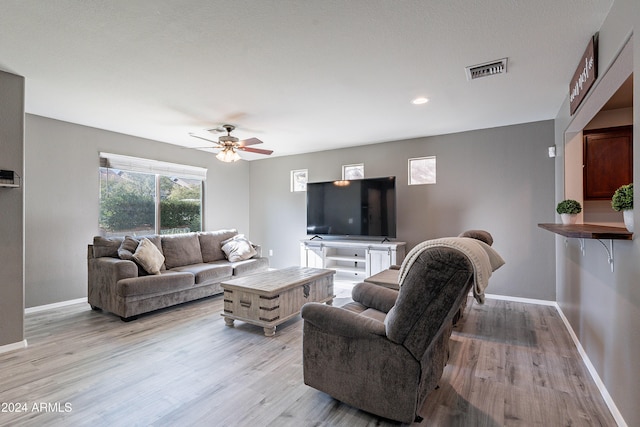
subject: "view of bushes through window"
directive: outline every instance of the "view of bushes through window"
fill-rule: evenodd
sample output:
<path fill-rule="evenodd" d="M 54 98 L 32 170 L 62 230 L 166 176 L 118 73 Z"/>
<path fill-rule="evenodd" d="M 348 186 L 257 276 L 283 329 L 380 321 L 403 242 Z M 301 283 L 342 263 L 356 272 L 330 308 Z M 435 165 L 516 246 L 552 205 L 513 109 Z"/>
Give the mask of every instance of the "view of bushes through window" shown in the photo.
<path fill-rule="evenodd" d="M 202 204 L 202 181 L 195 179 L 188 179 L 126 171 L 110 168 L 100 167 L 100 231 L 103 236 L 113 236 L 184 233 L 201 230 Z M 158 228 L 156 222 L 156 210 L 158 210 L 160 223 Z M 155 204 L 159 198 L 159 205 Z"/>

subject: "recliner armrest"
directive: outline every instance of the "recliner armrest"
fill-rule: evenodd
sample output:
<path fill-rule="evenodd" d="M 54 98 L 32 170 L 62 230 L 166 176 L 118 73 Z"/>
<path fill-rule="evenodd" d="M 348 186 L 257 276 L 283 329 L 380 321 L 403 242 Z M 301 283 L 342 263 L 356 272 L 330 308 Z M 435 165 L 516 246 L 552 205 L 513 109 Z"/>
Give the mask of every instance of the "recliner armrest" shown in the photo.
<path fill-rule="evenodd" d="M 352 299 L 367 307 L 386 313 L 394 306 L 398 295 L 398 291 L 368 282 L 362 282 L 353 287 L 352 294 Z"/>
<path fill-rule="evenodd" d="M 301 310 L 302 318 L 317 328 L 329 334 L 353 338 L 371 338 L 371 336 L 382 336 L 386 338 L 386 330 L 383 322 L 348 311 L 338 307 L 334 307 L 319 303 L 306 303 Z"/>

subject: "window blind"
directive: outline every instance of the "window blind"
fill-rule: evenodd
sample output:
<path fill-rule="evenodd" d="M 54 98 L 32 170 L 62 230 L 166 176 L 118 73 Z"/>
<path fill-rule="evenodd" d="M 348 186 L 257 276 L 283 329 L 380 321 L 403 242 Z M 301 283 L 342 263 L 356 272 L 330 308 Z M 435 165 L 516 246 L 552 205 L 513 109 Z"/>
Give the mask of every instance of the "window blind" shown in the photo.
<path fill-rule="evenodd" d="M 129 156 L 100 152 L 100 166 L 110 168 L 143 173 L 156 174 L 168 176 L 174 176 L 189 179 L 193 179 L 206 180 L 207 168 L 179 164 Z"/>

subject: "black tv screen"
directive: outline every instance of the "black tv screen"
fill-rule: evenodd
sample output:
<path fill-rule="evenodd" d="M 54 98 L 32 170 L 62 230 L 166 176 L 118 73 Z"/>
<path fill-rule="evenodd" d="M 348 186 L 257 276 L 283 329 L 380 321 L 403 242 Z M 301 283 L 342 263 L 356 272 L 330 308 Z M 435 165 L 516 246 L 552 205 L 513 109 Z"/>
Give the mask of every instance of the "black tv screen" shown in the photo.
<path fill-rule="evenodd" d="M 358 236 L 396 237 L 396 210 L 395 177 L 384 177 L 358 180 L 321 182 L 307 184 L 307 235 Z"/>

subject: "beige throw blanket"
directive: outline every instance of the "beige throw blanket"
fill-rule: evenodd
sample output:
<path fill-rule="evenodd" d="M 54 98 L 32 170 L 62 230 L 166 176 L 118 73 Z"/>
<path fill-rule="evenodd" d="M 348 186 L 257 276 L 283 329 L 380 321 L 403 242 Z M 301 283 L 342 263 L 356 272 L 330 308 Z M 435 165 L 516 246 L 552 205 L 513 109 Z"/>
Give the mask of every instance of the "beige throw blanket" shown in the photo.
<path fill-rule="evenodd" d="M 488 284 L 488 281 L 493 271 L 494 271 L 505 263 L 501 256 L 490 246 L 483 242 L 472 238 L 460 237 L 450 237 L 431 240 L 420 243 L 410 251 L 402 264 L 399 274 L 399 284 L 401 287 L 408 271 L 419 255 L 425 250 L 432 247 L 446 247 L 456 249 L 462 253 L 468 258 L 472 265 L 474 270 L 474 280 L 473 293 L 474 297 L 478 303 L 484 304 L 484 292 Z"/>

